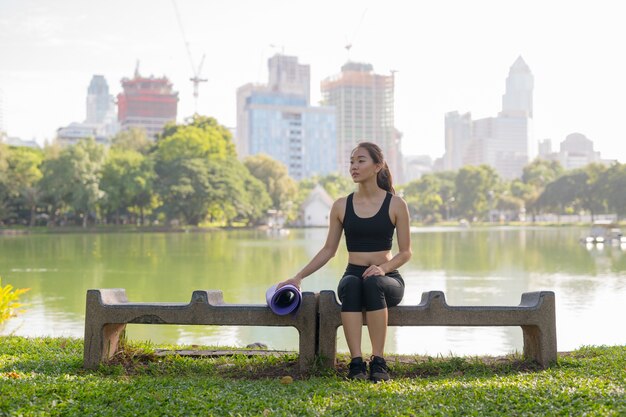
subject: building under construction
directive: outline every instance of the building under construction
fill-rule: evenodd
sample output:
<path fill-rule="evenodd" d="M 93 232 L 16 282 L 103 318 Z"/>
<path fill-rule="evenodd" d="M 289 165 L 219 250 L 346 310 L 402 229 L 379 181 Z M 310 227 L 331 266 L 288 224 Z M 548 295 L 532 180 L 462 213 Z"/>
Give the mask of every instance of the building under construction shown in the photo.
<path fill-rule="evenodd" d="M 160 78 L 150 77 L 141 77 L 137 69 L 133 79 L 123 78 L 122 82 L 123 92 L 118 95 L 118 118 L 122 130 L 126 130 L 132 127 L 144 128 L 149 138 L 154 138 L 163 131 L 165 124 L 176 120 L 177 114 L 178 92 L 173 91 L 172 83 L 165 77 Z"/>
<path fill-rule="evenodd" d="M 342 66 L 340 74 L 323 80 L 321 84 L 324 105 L 336 107 L 337 121 L 336 129 L 339 167 L 341 172 L 348 173 L 349 168 L 350 152 L 359 142 L 366 141 L 374 142 L 381 147 L 397 182 L 402 180 L 401 134 L 394 127 L 394 75 L 383 75 L 375 74 L 372 65 L 366 63 L 348 62 Z"/>

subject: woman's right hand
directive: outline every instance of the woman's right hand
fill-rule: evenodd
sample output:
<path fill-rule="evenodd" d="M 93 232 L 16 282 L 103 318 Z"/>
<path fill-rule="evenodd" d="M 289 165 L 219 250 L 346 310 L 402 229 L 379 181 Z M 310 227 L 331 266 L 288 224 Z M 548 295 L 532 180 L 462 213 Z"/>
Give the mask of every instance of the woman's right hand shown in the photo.
<path fill-rule="evenodd" d="M 302 280 L 301 278 L 294 277 L 281 282 L 277 284 L 276 289 L 277 290 L 286 285 L 292 285 L 300 289 Z"/>

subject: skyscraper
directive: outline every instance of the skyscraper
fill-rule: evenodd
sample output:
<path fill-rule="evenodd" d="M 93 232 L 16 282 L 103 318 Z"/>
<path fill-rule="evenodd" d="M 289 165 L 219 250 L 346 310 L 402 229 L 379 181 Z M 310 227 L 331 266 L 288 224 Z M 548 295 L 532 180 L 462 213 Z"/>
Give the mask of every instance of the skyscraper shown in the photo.
<path fill-rule="evenodd" d="M 310 65 L 300 64 L 297 57 L 277 54 L 268 60 L 269 78 L 268 88 L 272 91 L 281 93 L 298 95 L 306 98 L 307 105 L 310 104 Z"/>
<path fill-rule="evenodd" d="M 506 88 L 505 93 L 502 98 L 502 109 L 501 116 L 516 117 L 524 117 L 533 118 L 533 98 L 534 78 L 528 66 L 520 55 L 511 67 L 506 82 Z"/>
<path fill-rule="evenodd" d="M 166 123 L 176 121 L 177 114 L 178 92 L 173 91 L 172 83 L 165 77 L 160 78 L 150 77 L 142 77 L 137 68 L 133 79 L 124 78 L 121 82 L 124 91 L 118 95 L 118 117 L 122 130 L 126 130 L 132 127 L 144 128 L 150 139 L 161 133 Z"/>
<path fill-rule="evenodd" d="M 360 141 L 370 141 L 379 145 L 383 151 L 396 180 L 401 181 L 402 175 L 401 136 L 394 126 L 394 76 L 374 74 L 373 65 L 366 63 L 348 62 L 342 66 L 340 74 L 323 80 L 321 84 L 323 99 L 323 104 L 337 108 L 337 139 L 339 170 L 347 175 L 349 166 L 350 152 Z"/>
<path fill-rule="evenodd" d="M 489 117 L 472 121 L 470 113 L 461 116 L 456 112 L 446 113 L 445 136 L 446 152 L 444 156 L 444 169 L 451 170 L 456 170 L 465 165 L 475 165 L 486 164 L 492 166 L 502 178 L 511 179 L 521 176 L 523 168 L 528 162 L 528 146 L 531 136 L 533 108 L 533 77 L 528 66 L 520 55 L 510 68 L 506 83 L 506 89 L 502 99 L 502 108 L 497 117 Z"/>
<path fill-rule="evenodd" d="M 103 124 L 115 109 L 115 105 L 113 96 L 109 94 L 109 88 L 106 79 L 101 75 L 94 75 L 91 80 L 88 90 L 86 101 L 86 118 L 85 123 L 92 124 Z"/>
<path fill-rule="evenodd" d="M 335 108 L 309 106 L 310 76 L 309 66 L 299 64 L 297 57 L 276 55 L 268 60 L 269 78 L 268 84 L 246 84 L 237 89 L 237 124 L 236 147 L 240 157 L 264 153 L 286 165 L 290 176 L 297 180 L 315 175 L 325 175 L 337 171 L 336 154 L 336 123 Z"/>
<path fill-rule="evenodd" d="M 472 122 L 471 113 L 466 113 L 461 115 L 458 111 L 454 111 L 445 114 L 445 146 L 446 152 L 443 158 L 443 166 L 444 170 L 455 170 L 464 165 L 464 159 L 465 159 L 472 141 Z"/>
<path fill-rule="evenodd" d="M 108 145 L 111 137 L 115 135 L 119 130 L 119 126 L 116 115 L 116 107 L 113 96 L 109 94 L 109 88 L 106 79 L 101 75 L 93 75 L 87 90 L 86 101 L 86 118 L 83 123 L 73 122 L 66 126 L 57 129 L 56 139 L 58 143 L 64 146 L 75 144 L 80 140 L 86 138 L 94 138 L 97 142 Z"/>

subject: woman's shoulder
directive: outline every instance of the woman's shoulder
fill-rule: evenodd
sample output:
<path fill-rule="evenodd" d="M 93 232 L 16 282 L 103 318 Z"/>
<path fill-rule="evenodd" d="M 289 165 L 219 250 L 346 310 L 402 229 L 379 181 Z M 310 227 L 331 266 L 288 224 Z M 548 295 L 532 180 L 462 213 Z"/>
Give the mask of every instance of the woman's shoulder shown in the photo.
<path fill-rule="evenodd" d="M 345 206 L 347 203 L 348 198 L 351 194 L 347 196 L 340 197 L 334 201 L 333 206 L 334 207 L 345 207 Z"/>
<path fill-rule="evenodd" d="M 331 211 L 331 216 L 336 217 L 341 222 L 343 222 L 343 214 L 345 213 L 347 204 L 347 196 L 343 197 L 341 197 L 335 200 L 332 206 Z"/>
<path fill-rule="evenodd" d="M 393 206 L 400 207 L 406 207 L 407 205 L 406 201 L 400 196 L 396 194 L 392 194 L 391 200 L 390 204 Z"/>

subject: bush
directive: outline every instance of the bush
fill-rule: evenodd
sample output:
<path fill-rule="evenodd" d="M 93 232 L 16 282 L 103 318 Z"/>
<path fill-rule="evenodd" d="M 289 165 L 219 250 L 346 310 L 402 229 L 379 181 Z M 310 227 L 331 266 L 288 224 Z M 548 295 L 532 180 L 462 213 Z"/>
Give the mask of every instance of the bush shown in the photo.
<path fill-rule="evenodd" d="M 8 284 L 3 287 L 2 284 L 2 279 L 0 276 L 0 324 L 12 317 L 16 315 L 15 311 L 24 305 L 18 302 L 20 295 L 21 295 L 29 290 L 29 288 L 19 289 L 13 289 L 12 285 Z"/>

